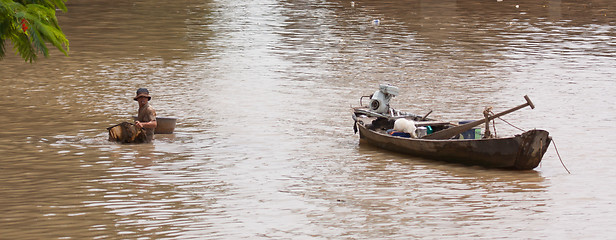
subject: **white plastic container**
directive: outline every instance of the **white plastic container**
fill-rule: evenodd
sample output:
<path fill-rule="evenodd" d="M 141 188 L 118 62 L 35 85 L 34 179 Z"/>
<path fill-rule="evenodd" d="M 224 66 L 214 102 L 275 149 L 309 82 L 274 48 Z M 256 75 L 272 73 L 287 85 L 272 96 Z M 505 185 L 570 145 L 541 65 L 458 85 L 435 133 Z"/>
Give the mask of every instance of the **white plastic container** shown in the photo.
<path fill-rule="evenodd" d="M 420 138 L 427 135 L 427 127 L 417 127 L 416 132 L 417 137 Z"/>

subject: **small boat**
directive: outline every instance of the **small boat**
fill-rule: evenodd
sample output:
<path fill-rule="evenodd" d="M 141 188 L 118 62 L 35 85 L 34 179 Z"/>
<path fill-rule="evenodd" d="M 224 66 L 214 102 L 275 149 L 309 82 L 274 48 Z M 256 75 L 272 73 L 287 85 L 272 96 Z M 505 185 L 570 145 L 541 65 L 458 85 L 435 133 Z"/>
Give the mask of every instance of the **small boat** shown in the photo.
<path fill-rule="evenodd" d="M 173 133 L 176 126 L 177 118 L 173 117 L 156 117 L 157 126 L 155 129 L 155 134 L 169 134 Z M 138 118 L 135 116 L 133 116 L 133 119 L 135 120 Z"/>
<path fill-rule="evenodd" d="M 492 168 L 500 168 L 520 170 L 530 170 L 538 166 L 552 139 L 546 130 L 531 130 L 513 136 L 500 138 L 489 137 L 485 138 L 480 135 L 480 128 L 473 128 L 487 121 L 483 119 L 467 123 L 440 121 L 427 118 L 427 114 L 423 116 L 397 111 L 389 107 L 389 100 L 397 94 L 397 88 L 387 85 L 381 85 L 381 89 L 371 96 L 370 106 L 354 107 L 352 116 L 355 122 L 354 129 L 359 132 L 360 138 L 377 147 L 424 158 L 468 165 L 477 165 Z M 391 134 L 395 121 L 401 118 L 413 121 L 418 130 L 416 138 L 396 136 Z M 526 95 L 527 103 L 499 114 L 486 118 L 488 123 L 492 119 L 527 106 L 535 107 Z"/>

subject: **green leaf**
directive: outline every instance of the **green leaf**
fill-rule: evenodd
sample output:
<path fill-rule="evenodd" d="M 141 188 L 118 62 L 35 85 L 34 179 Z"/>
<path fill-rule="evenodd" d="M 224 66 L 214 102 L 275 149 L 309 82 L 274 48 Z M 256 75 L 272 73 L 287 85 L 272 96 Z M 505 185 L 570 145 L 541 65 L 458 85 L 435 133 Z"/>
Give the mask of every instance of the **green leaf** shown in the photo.
<path fill-rule="evenodd" d="M 36 60 L 38 54 L 43 54 L 45 57 L 49 57 L 49 50 L 45 44 L 50 43 L 63 53 L 68 56 L 69 47 L 69 43 L 61 29 L 55 16 L 56 8 L 67 11 L 65 4 L 66 0 L 0 0 L 0 60 L 6 54 L 5 41 L 10 40 L 13 44 L 15 51 L 26 61 L 32 62 Z M 22 24 L 26 25 L 27 29 L 25 32 Z"/>

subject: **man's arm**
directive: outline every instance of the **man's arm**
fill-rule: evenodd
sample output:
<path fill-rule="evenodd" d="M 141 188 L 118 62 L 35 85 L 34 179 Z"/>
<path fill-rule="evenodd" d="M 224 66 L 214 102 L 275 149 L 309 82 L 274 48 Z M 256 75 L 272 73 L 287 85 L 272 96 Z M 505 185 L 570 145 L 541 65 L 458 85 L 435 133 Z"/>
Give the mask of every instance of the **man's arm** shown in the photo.
<path fill-rule="evenodd" d="M 136 121 L 135 124 L 137 127 L 144 128 L 156 128 L 157 124 L 156 120 L 152 120 L 154 121 L 144 122 Z"/>
<path fill-rule="evenodd" d="M 147 114 L 149 115 L 147 119 L 153 119 L 150 121 L 146 122 L 142 122 L 136 121 L 135 124 L 137 127 L 144 128 L 148 128 L 152 129 L 156 128 L 157 124 L 156 119 L 156 111 L 152 108 L 150 107 L 146 110 L 148 110 Z"/>

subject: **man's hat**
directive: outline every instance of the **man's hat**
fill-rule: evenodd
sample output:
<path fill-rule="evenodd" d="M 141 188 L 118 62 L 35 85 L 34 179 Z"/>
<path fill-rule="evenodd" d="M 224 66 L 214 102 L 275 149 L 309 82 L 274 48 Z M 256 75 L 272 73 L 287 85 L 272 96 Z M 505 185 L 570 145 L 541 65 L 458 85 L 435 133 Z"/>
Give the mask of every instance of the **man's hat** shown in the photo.
<path fill-rule="evenodd" d="M 147 97 L 149 101 L 150 99 L 151 101 L 151 96 L 149 95 L 149 91 L 145 88 L 139 88 L 136 93 L 136 97 L 134 99 L 136 102 L 139 97 Z"/>

